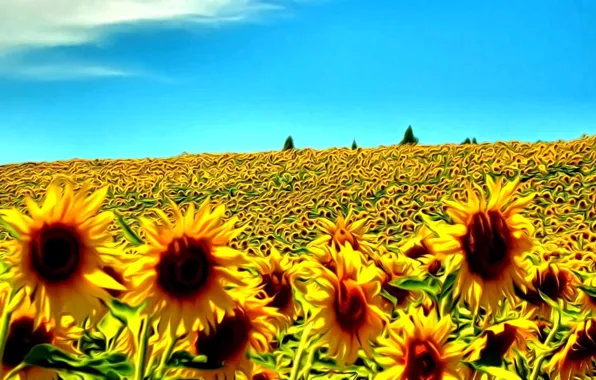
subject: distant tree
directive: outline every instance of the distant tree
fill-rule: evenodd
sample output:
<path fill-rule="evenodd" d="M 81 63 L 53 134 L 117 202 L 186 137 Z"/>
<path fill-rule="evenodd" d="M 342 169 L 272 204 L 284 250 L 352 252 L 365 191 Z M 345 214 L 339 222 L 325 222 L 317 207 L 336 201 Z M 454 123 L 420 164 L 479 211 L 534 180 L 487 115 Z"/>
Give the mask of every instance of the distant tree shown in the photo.
<path fill-rule="evenodd" d="M 294 149 L 294 144 L 293 139 L 290 135 L 286 140 L 283 147 L 284 152 L 285 150 L 289 150 Z"/>
<path fill-rule="evenodd" d="M 401 142 L 400 141 L 400 145 L 409 144 L 417 144 L 419 140 L 419 139 L 415 137 L 411 126 L 410 127 L 409 125 L 404 134 L 404 136 Z"/>
<path fill-rule="evenodd" d="M 471 142 L 472 141 L 468 138 L 466 138 L 463 142 L 462 144 L 470 144 Z"/>
<path fill-rule="evenodd" d="M 354 138 L 351 148 L 352 148 L 352 150 L 358 149 L 357 143 L 356 142 Z"/>
<path fill-rule="evenodd" d="M 472 139 L 471 143 L 474 144 L 478 144 L 478 143 L 475 137 L 473 138 Z"/>

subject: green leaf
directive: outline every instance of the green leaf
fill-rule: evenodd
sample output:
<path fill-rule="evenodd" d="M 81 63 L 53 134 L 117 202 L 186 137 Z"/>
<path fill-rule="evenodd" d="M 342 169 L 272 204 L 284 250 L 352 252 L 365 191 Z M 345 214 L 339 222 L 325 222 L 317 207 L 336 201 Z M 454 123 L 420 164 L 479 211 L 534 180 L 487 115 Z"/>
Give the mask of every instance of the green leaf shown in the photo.
<path fill-rule="evenodd" d="M 134 371 L 132 365 L 124 354 L 108 354 L 95 358 L 88 358 L 82 357 L 76 358 L 49 344 L 43 344 L 33 347 L 24 359 L 24 365 L 53 369 L 57 371 L 70 373 L 74 372 L 80 374 L 84 378 L 99 378 L 111 380 L 118 380 L 126 376 L 132 376 Z"/>
<path fill-rule="evenodd" d="M 211 363 L 208 363 L 208 358 L 204 355 L 195 356 L 188 352 L 184 351 L 180 351 L 173 353 L 167 361 L 166 365 L 170 368 L 182 368 L 205 369 L 215 369 L 222 368 L 222 366 L 216 366 Z"/>
<path fill-rule="evenodd" d="M 581 285 L 577 287 L 582 290 L 584 292 L 589 296 L 595 298 L 596 298 L 596 288 L 584 285 Z"/>
<path fill-rule="evenodd" d="M 476 370 L 490 375 L 495 377 L 495 380 L 522 380 L 522 378 L 518 376 L 515 372 L 513 372 L 501 367 L 479 365 L 472 363 L 468 363 Z"/>
<path fill-rule="evenodd" d="M 19 239 L 20 235 L 0 216 L 0 226 L 1 226 L 8 232 L 11 237 L 15 239 Z"/>
<path fill-rule="evenodd" d="M 120 226 L 122 227 L 123 233 L 125 237 L 132 245 L 137 246 L 141 245 L 144 243 L 143 242 L 140 238 L 131 228 L 126 222 L 123 217 L 114 211 L 114 213 Z"/>
<path fill-rule="evenodd" d="M 434 278 L 430 277 L 423 279 L 412 277 L 399 277 L 389 282 L 389 285 L 402 289 L 406 290 L 415 291 L 424 291 L 428 293 L 436 295 L 440 287 L 438 281 Z"/>

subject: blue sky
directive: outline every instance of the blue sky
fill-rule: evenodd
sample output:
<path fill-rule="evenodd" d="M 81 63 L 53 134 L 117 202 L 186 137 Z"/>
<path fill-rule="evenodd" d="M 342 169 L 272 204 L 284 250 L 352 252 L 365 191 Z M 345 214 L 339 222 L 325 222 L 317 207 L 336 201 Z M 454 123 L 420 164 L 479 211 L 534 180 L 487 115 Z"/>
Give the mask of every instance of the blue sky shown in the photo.
<path fill-rule="evenodd" d="M 167 157 L 186 152 L 254 152 L 280 149 L 288 135 L 292 135 L 297 147 L 323 148 L 349 146 L 354 138 L 361 147 L 397 144 L 410 124 L 422 144 L 458 143 L 474 135 L 479 141 L 516 140 L 525 141 L 571 139 L 596 132 L 596 6 L 589 0 L 373 0 L 218 0 L 131 0 L 100 2 L 80 0 L 32 0 L 28 2 L 9 1 L 0 3 L 0 150 L 0 164 L 71 159 Z"/>

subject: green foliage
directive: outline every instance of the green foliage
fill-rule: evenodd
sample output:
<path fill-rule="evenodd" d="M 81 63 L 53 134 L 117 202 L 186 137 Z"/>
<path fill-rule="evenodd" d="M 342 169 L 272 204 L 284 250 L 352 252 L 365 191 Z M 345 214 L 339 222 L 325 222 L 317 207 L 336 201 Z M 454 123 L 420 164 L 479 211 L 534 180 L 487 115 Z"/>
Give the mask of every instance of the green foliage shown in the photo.
<path fill-rule="evenodd" d="M 354 139 L 352 144 L 351 149 L 354 150 L 358 149 L 358 147 L 355 139 Z"/>
<path fill-rule="evenodd" d="M 478 143 L 475 137 L 473 137 L 471 142 L 473 143 L 471 144 L 478 144 Z"/>
<path fill-rule="evenodd" d="M 293 138 L 290 136 L 289 135 L 285 142 L 282 150 L 289 150 L 294 149 L 294 145 Z"/>
<path fill-rule="evenodd" d="M 470 138 L 466 138 L 462 143 L 463 144 L 470 144 L 471 142 Z"/>
<path fill-rule="evenodd" d="M 409 144 L 417 144 L 419 140 L 418 138 L 414 136 L 413 130 L 411 126 L 410 127 L 409 125 L 404 134 L 404 136 L 401 142 L 400 141 L 400 145 Z"/>

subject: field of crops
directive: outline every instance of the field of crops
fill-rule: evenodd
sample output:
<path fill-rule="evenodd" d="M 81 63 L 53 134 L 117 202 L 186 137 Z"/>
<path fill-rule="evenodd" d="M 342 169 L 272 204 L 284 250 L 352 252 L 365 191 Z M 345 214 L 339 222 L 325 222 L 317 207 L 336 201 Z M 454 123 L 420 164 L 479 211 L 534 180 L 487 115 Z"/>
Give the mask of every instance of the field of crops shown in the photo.
<path fill-rule="evenodd" d="M 513 143 L 431 146 L 397 146 L 368 149 L 295 150 L 254 154 L 184 155 L 169 159 L 77 161 L 0 166 L 0 303 L 3 315 L 0 321 L 0 378 L 29 379 L 388 379 L 420 380 L 459 379 L 586 379 L 596 375 L 596 278 L 593 274 L 596 252 L 596 136 L 573 141 L 531 144 Z"/>

